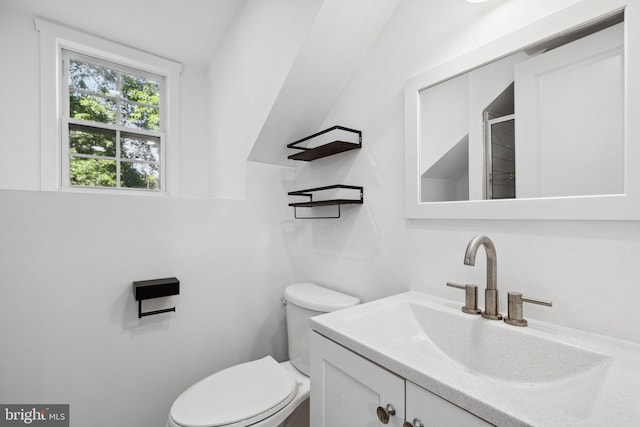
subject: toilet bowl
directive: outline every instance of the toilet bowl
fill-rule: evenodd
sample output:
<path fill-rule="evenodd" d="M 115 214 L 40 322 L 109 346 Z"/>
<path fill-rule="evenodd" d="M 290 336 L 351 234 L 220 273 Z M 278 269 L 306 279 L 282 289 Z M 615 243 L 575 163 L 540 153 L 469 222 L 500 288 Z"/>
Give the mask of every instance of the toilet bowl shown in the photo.
<path fill-rule="evenodd" d="M 179 396 L 171 407 L 167 427 L 275 427 L 283 425 L 294 411 L 307 401 L 310 389 L 309 368 L 309 354 L 310 334 L 309 319 L 313 316 L 359 304 L 359 299 L 309 283 L 299 283 L 288 286 L 285 290 L 284 300 L 286 304 L 287 325 L 290 361 L 279 363 L 270 356 L 233 366 L 215 373 L 192 385 Z"/>

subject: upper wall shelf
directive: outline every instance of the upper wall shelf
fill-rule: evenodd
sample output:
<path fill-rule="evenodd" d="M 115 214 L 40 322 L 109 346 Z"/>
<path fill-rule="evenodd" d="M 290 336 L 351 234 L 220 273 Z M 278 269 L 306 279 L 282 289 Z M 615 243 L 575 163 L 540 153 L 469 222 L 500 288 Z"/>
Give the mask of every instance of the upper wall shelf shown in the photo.
<path fill-rule="evenodd" d="M 291 143 L 287 145 L 288 148 L 297 149 L 303 151 L 287 156 L 290 160 L 311 161 L 320 158 L 343 152 L 362 148 L 362 132 L 360 131 L 336 125 L 312 135 Z M 309 141 L 314 140 L 321 145 L 303 147 L 298 145 Z M 357 142 L 345 141 L 345 139 L 357 140 Z"/>

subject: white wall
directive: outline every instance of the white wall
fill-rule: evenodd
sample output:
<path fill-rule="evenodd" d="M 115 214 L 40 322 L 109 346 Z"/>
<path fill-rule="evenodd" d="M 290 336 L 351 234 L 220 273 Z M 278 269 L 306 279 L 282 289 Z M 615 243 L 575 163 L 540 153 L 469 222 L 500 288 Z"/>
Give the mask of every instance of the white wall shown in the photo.
<path fill-rule="evenodd" d="M 0 102 L 0 125 L 3 131 L 0 137 L 0 188 L 25 189 L 38 189 L 40 185 L 40 147 L 39 126 L 40 120 L 39 105 L 39 68 L 38 33 L 34 28 L 33 17 L 12 12 L 6 9 L 0 9 L 0 52 L 5 59 L 0 70 L 0 82 L 2 82 L 2 102 Z"/>
<path fill-rule="evenodd" d="M 493 1 L 479 6 L 457 1 L 442 13 L 432 2 L 404 0 L 327 118 L 325 124 L 341 123 L 363 131 L 363 150 L 319 160 L 297 167 L 298 186 L 303 189 L 307 183 L 342 183 L 364 186 L 364 205 L 343 210 L 341 220 L 296 221 L 296 247 L 294 262 L 297 278 L 331 286 L 369 300 L 409 289 L 418 290 L 464 302 L 462 294 L 445 286 L 446 280 L 485 286 L 484 256 L 480 255 L 476 267 L 463 266 L 464 251 L 470 239 L 480 233 L 490 235 L 497 247 L 501 311 L 506 311 L 506 293 L 510 290 L 553 301 L 553 308 L 525 306 L 525 316 L 640 342 L 640 329 L 634 324 L 640 292 L 636 257 L 640 250 L 640 224 L 636 222 L 408 220 L 404 217 L 403 88 L 405 80 L 577 1 L 573 0 L 548 0 L 532 2 L 523 0 Z"/>
<path fill-rule="evenodd" d="M 0 126 L 3 130 L 0 145 L 0 403 L 70 403 L 72 426 L 117 426 L 147 427 L 164 425 L 173 400 L 192 383 L 217 370 L 269 354 L 282 361 L 287 358 L 283 308 L 280 302 L 284 287 L 292 281 L 290 221 L 286 195 L 290 182 L 289 170 L 267 165 L 247 164 L 245 199 L 233 201 L 204 198 L 209 191 L 210 145 L 206 128 L 206 71 L 185 63 L 182 79 L 182 159 L 181 193 L 183 198 L 32 191 L 39 189 L 39 113 L 38 36 L 31 16 L 0 8 L 0 55 L 7 59 L 0 68 Z M 175 276 L 181 280 L 181 294 L 161 303 L 175 304 L 178 312 L 139 319 L 132 291 L 132 281 Z M 155 309 L 153 300 L 144 309 Z"/>

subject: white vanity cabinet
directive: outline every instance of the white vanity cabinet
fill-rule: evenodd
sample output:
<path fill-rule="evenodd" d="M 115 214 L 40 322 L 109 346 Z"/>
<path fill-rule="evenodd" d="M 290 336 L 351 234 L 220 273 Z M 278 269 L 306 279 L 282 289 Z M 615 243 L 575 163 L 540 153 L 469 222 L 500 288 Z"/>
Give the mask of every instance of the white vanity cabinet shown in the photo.
<path fill-rule="evenodd" d="M 335 427 L 339 426 L 360 427 L 370 427 L 386 425 L 396 427 L 420 427 L 414 420 L 419 419 L 424 427 L 467 426 L 471 427 L 492 425 L 442 398 L 378 365 L 340 345 L 314 332 L 311 339 L 311 400 L 310 407 L 311 427 Z M 388 414 L 388 423 L 383 423 L 380 418 L 384 419 Z"/>

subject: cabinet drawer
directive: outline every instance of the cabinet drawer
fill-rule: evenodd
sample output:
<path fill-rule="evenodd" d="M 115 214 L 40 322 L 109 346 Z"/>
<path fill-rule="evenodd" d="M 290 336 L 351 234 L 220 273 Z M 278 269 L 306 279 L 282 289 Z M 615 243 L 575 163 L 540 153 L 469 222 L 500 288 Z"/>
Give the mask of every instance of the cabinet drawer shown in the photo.
<path fill-rule="evenodd" d="M 406 418 L 411 424 L 417 417 L 424 425 L 424 427 L 484 427 L 493 425 L 457 406 L 446 400 L 411 382 L 406 381 Z"/>

